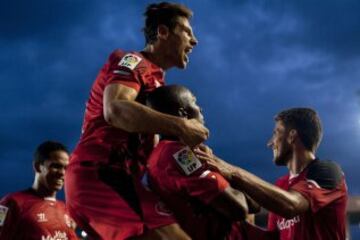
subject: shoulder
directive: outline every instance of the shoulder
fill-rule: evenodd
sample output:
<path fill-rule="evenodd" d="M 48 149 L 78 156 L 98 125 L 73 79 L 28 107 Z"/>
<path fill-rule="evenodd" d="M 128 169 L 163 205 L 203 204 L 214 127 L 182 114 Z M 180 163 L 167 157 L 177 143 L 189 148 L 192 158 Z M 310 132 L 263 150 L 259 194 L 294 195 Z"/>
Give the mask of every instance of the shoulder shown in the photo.
<path fill-rule="evenodd" d="M 164 165 L 171 166 L 179 170 L 185 175 L 190 175 L 194 173 L 203 166 L 197 158 L 191 149 L 191 148 L 177 141 L 161 141 L 158 146 L 160 148 L 159 157 Z"/>
<path fill-rule="evenodd" d="M 56 203 L 59 207 L 66 208 L 65 206 L 66 206 L 64 201 L 60 200 L 56 200 Z"/>
<path fill-rule="evenodd" d="M 152 158 L 156 160 L 156 162 L 160 163 L 163 162 L 167 164 L 169 164 L 172 162 L 167 160 L 170 158 L 173 158 L 173 154 L 185 147 L 186 146 L 181 143 L 176 141 L 173 141 L 163 140 L 159 142 L 159 143 L 155 148 L 152 153 Z"/>
<path fill-rule="evenodd" d="M 2 203 L 7 202 L 21 202 L 25 200 L 25 199 L 29 197 L 29 194 L 27 190 L 23 190 L 18 192 L 10 193 L 3 197 L 1 200 Z"/>
<path fill-rule="evenodd" d="M 306 178 L 308 181 L 312 181 L 318 185 L 322 188 L 329 189 L 333 189 L 337 187 L 342 180 L 344 175 L 344 174 L 340 166 L 335 162 L 331 160 L 314 160 L 309 166 L 306 174 Z"/>
<path fill-rule="evenodd" d="M 10 193 L 3 197 L 0 201 L 0 214 L 2 218 L 1 222 L 3 222 L 5 217 L 6 216 L 8 211 L 13 212 L 11 213 L 18 212 L 19 212 L 24 202 L 25 204 L 26 200 L 26 192 L 25 194 L 22 190 L 21 192 L 18 192 Z"/>
<path fill-rule="evenodd" d="M 287 175 L 285 175 L 279 178 L 275 181 L 275 185 L 280 187 L 288 183 L 289 177 L 288 173 Z"/>
<path fill-rule="evenodd" d="M 141 54 L 141 53 L 134 51 L 125 51 L 120 49 L 116 49 L 111 53 L 109 57 L 109 61 L 111 65 L 115 65 L 125 70 L 129 70 L 133 71 L 136 70 L 140 70 L 146 68 L 148 64 L 148 62 Z"/>

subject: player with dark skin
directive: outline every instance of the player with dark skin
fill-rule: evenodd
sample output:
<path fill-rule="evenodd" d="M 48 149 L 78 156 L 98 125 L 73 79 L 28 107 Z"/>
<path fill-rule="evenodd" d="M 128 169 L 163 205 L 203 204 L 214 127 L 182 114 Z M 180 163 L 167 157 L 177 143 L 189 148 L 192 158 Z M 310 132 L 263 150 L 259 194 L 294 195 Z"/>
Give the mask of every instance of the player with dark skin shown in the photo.
<path fill-rule="evenodd" d="M 35 152 L 33 166 L 35 172 L 34 181 L 31 189 L 11 194 L 0 200 L 0 206 L 8 208 L 8 212 L 6 217 L 4 226 L 0 227 L 0 239 L 30 239 L 60 236 L 56 234 L 62 234 L 68 238 L 65 239 L 77 239 L 74 230 L 76 226 L 75 222 L 67 215 L 64 209 L 64 204 L 60 201 L 56 200 L 56 194 L 63 188 L 66 169 L 69 163 L 69 155 L 65 146 L 60 143 L 51 141 L 46 141 L 40 145 Z"/>
<path fill-rule="evenodd" d="M 236 233 L 241 235 L 239 228 L 235 223 L 244 219 L 249 210 L 248 203 L 254 203 L 242 193 L 230 185 L 222 176 L 210 171 L 205 165 L 189 172 L 182 172 L 177 165 L 173 167 L 175 160 L 173 157 L 176 151 L 183 151 L 187 146 L 180 144 L 176 137 L 162 135 L 159 144 L 150 156 L 148 162 L 149 181 L 156 191 L 163 197 L 163 201 L 171 207 L 180 224 L 193 239 L 208 239 L 209 237 L 225 239 L 234 233 L 230 229 L 224 230 L 228 227 L 234 224 L 233 228 L 237 228 Z M 170 85 L 158 88 L 148 95 L 147 101 L 147 105 L 156 110 L 164 113 L 189 119 L 194 119 L 201 123 L 205 122 L 199 106 L 197 105 L 195 96 L 185 87 L 177 85 Z M 250 205 L 252 212 L 257 211 L 259 206 Z M 202 145 L 203 150 L 211 150 Z M 215 217 L 209 213 L 215 211 L 214 215 L 219 217 Z M 191 156 L 191 151 L 186 154 Z M 203 217 L 197 218 L 199 214 Z M 174 187 L 174 185 L 180 186 L 182 187 Z M 235 237 L 233 234 L 231 239 Z M 169 182 L 173 184 L 166 184 Z"/>

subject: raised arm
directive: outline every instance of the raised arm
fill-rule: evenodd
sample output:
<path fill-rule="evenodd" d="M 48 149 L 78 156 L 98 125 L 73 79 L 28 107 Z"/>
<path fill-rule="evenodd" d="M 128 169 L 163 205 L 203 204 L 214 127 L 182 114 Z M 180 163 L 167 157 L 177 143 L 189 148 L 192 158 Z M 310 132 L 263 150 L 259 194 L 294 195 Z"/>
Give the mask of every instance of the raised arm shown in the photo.
<path fill-rule="evenodd" d="M 199 144 L 208 138 L 209 132 L 202 124 L 195 120 L 190 120 L 161 113 L 151 109 L 135 101 L 138 93 L 135 89 L 119 84 L 114 83 L 107 86 L 104 91 L 103 104 L 103 108 L 105 120 L 111 125 L 129 132 L 154 133 L 158 133 L 166 135 L 176 136 L 180 138 L 182 142 L 192 147 Z"/>

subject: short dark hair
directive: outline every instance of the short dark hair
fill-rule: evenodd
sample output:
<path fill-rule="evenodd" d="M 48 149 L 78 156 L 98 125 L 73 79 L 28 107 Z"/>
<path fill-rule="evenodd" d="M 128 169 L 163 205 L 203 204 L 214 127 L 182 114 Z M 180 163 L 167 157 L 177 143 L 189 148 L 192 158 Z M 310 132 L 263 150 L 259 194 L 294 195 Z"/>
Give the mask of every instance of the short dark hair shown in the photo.
<path fill-rule="evenodd" d="M 149 93 L 146 99 L 146 105 L 160 112 L 169 114 L 177 116 L 178 114 L 178 109 L 182 107 L 186 108 L 186 104 L 184 101 L 182 97 L 182 93 L 185 92 L 190 91 L 190 90 L 183 86 L 179 85 L 168 85 L 166 86 L 162 86 Z"/>
<path fill-rule="evenodd" d="M 321 141 L 322 137 L 322 130 L 321 121 L 316 111 L 310 108 L 293 108 L 282 111 L 275 116 L 275 121 L 282 121 L 286 129 L 293 129 L 297 130 L 299 137 L 303 144 L 306 149 L 312 151 L 316 151 Z"/>
<path fill-rule="evenodd" d="M 145 27 L 143 28 L 146 44 L 155 42 L 157 39 L 157 31 L 159 25 L 164 25 L 168 27 L 171 32 L 174 29 L 177 23 L 177 17 L 185 17 L 189 20 L 192 16 L 192 11 L 188 8 L 182 4 L 165 2 L 157 3 L 148 5 L 144 14 L 145 18 Z"/>
<path fill-rule="evenodd" d="M 58 151 L 63 151 L 67 153 L 69 153 L 66 147 L 61 143 L 54 141 L 46 141 L 42 143 L 36 148 L 36 150 L 34 154 L 33 163 L 36 164 L 42 164 L 47 160 L 50 158 L 50 154 L 53 152 Z"/>

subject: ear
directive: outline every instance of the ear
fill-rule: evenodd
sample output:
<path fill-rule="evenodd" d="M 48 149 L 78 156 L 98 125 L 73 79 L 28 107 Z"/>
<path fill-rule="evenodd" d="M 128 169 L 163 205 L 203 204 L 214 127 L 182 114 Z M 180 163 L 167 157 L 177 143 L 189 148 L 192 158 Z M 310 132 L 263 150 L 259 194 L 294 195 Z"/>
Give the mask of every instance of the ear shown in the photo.
<path fill-rule="evenodd" d="M 169 34 L 169 28 L 167 26 L 163 25 L 159 25 L 157 31 L 157 38 L 159 39 L 166 40 L 168 38 Z"/>
<path fill-rule="evenodd" d="M 37 171 L 37 173 L 41 172 L 41 166 L 40 165 L 42 164 L 39 163 L 35 163 L 34 162 L 33 167 L 36 173 Z"/>
<path fill-rule="evenodd" d="M 298 136 L 297 130 L 295 129 L 291 129 L 289 132 L 288 137 L 288 139 L 287 137 L 289 143 L 292 144 L 294 143 Z"/>
<path fill-rule="evenodd" d="M 182 107 L 178 109 L 178 116 L 186 118 L 188 118 L 188 114 L 186 110 L 184 110 L 186 109 Z"/>

